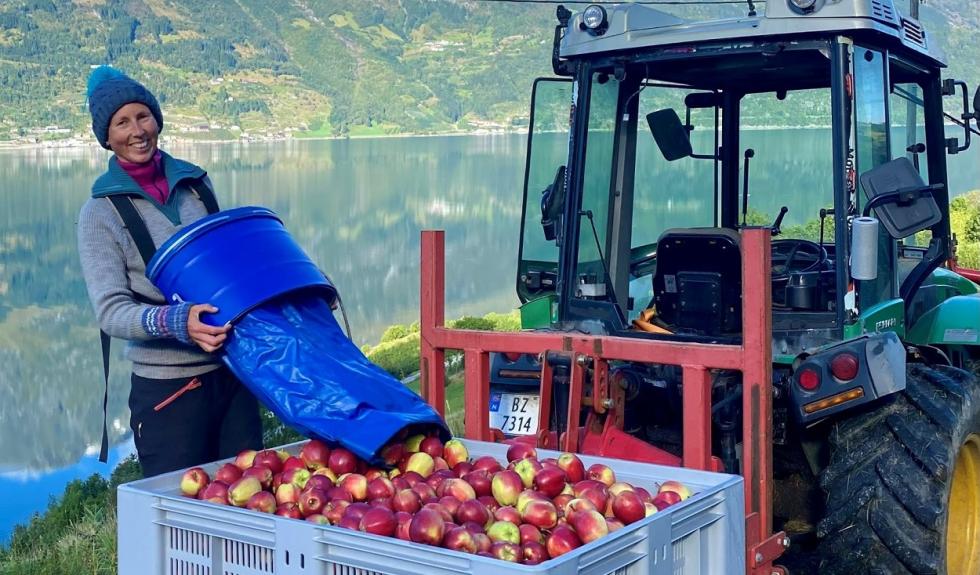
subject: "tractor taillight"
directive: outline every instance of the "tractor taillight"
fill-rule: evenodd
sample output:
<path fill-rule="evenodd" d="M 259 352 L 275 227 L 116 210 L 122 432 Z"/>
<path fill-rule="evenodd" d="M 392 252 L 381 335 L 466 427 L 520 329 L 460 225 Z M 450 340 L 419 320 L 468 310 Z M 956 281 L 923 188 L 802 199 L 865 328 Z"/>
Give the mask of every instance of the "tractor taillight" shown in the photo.
<path fill-rule="evenodd" d="M 830 362 L 830 369 L 833 376 L 840 381 L 851 381 L 858 375 L 859 363 L 857 356 L 854 353 L 844 352 L 836 355 Z"/>
<path fill-rule="evenodd" d="M 797 384 L 803 389 L 807 391 L 814 391 L 820 386 L 820 377 L 817 371 L 811 368 L 804 368 L 797 373 Z"/>
<path fill-rule="evenodd" d="M 519 360 L 523 354 L 514 352 L 505 352 L 501 355 L 509 362 L 513 363 Z"/>

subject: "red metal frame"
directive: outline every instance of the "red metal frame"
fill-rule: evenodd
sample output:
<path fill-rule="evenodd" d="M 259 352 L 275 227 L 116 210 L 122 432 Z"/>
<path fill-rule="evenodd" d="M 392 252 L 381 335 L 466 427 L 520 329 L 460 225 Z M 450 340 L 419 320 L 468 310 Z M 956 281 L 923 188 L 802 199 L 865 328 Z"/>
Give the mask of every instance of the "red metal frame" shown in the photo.
<path fill-rule="evenodd" d="M 577 421 L 585 379 L 582 363 L 595 362 L 596 372 L 605 375 L 610 360 L 676 365 L 683 367 L 683 467 L 717 471 L 719 465 L 711 453 L 710 369 L 739 370 L 743 375 L 743 450 L 746 514 L 747 573 L 754 575 L 781 573 L 782 569 L 772 565 L 784 550 L 785 534 L 772 534 L 772 430 L 770 232 L 767 228 L 742 230 L 743 345 L 715 345 L 553 332 L 501 333 L 445 328 L 445 257 L 443 231 L 422 231 L 421 290 L 421 395 L 442 415 L 445 408 L 445 381 L 444 358 L 446 349 L 463 350 L 465 362 L 465 434 L 468 438 L 489 441 L 494 437 L 489 427 L 489 353 L 498 352 L 542 354 L 549 350 L 573 355 L 569 407 L 569 421 Z M 596 382 L 593 401 L 603 402 L 601 409 L 606 410 L 609 388 L 604 376 L 602 382 Z M 563 450 L 575 451 L 582 439 L 578 433 L 566 433 L 559 444 Z M 622 423 L 621 407 L 612 399 L 613 416 L 606 421 Z M 619 431 L 619 435 L 604 436 L 603 442 L 636 440 Z M 541 378 L 546 393 L 552 384 L 546 367 Z M 604 425 L 604 433 L 618 431 L 611 425 Z M 586 432 L 584 445 L 594 438 Z"/>

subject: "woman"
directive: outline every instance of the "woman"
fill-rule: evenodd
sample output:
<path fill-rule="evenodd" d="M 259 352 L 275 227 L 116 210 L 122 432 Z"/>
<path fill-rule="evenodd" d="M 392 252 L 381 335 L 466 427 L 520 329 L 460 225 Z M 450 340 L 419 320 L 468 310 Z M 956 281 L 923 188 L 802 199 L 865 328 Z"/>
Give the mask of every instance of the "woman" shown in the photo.
<path fill-rule="evenodd" d="M 201 316 L 218 310 L 207 303 L 176 303 L 170 306 L 158 289 L 145 276 L 146 262 L 153 251 L 182 227 L 208 214 L 207 202 L 216 209 L 207 173 L 197 166 L 170 156 L 156 147 L 164 120 L 157 100 L 143 85 L 113 68 L 104 65 L 91 72 L 87 91 L 93 131 L 101 146 L 113 152 L 106 172 L 93 183 L 91 198 L 82 206 L 78 223 L 78 246 L 83 275 L 100 326 L 107 335 L 128 340 L 127 356 L 133 364 L 129 402 L 132 429 L 140 462 L 146 477 L 231 456 L 244 449 L 261 449 L 261 421 L 255 397 L 220 363 L 216 354 L 227 337 L 231 326 L 213 327 L 201 321 Z"/>

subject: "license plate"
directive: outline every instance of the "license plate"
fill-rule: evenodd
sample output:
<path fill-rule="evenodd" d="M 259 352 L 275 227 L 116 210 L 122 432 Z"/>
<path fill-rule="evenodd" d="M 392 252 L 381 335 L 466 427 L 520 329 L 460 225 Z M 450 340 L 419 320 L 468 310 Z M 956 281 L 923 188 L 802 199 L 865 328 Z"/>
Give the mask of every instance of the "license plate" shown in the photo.
<path fill-rule="evenodd" d="M 538 427 L 538 419 L 539 399 L 538 395 L 530 394 L 520 394 L 492 393 L 490 401 L 490 426 L 496 428 L 509 435 L 532 435 L 537 433 Z"/>

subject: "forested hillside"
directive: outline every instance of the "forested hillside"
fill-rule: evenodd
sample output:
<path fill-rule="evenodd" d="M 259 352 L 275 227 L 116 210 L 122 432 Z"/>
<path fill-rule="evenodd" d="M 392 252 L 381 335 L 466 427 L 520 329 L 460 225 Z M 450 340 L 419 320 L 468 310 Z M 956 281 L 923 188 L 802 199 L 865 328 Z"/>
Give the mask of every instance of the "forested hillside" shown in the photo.
<path fill-rule="evenodd" d="M 87 133 L 88 117 L 84 99 L 85 79 L 91 66 L 110 62 L 149 85 L 163 103 L 170 136 L 219 138 L 280 135 L 351 135 L 466 131 L 519 127 L 526 123 L 529 88 L 534 77 L 550 73 L 550 47 L 555 5 L 463 0 L 1 0 L 0 11 L 0 140 L 42 134 L 41 126 L 57 126 L 68 131 L 49 130 L 48 138 Z M 976 84 L 980 46 L 980 4 L 974 0 L 927 0 L 921 11 L 923 19 L 945 46 L 957 76 Z M 720 17 L 744 14 L 745 5 L 728 6 L 660 6 L 683 17 Z"/>

